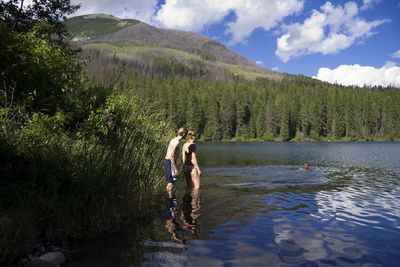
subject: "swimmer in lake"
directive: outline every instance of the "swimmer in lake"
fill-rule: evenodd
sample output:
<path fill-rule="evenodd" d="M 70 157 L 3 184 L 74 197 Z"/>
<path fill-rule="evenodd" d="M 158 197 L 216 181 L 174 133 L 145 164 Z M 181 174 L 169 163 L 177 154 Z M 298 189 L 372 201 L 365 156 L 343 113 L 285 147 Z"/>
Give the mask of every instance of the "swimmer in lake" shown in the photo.
<path fill-rule="evenodd" d="M 188 135 L 189 139 L 183 146 L 182 151 L 182 158 L 184 166 L 184 172 L 187 184 L 188 187 L 196 189 L 200 188 L 200 181 L 201 171 L 197 161 L 196 148 L 197 134 L 193 131 L 189 131 Z"/>
<path fill-rule="evenodd" d="M 309 167 L 309 163 L 308 162 L 304 162 L 304 166 L 297 169 L 300 170 L 304 171 L 308 170 Z"/>
<path fill-rule="evenodd" d="M 181 127 L 178 131 L 175 137 L 170 141 L 164 161 L 164 168 L 166 175 L 167 187 L 167 191 L 171 191 L 173 188 L 173 183 L 177 181 L 178 172 L 175 161 L 176 151 L 176 150 L 179 145 L 181 140 L 187 137 L 187 129 L 183 127 Z"/>

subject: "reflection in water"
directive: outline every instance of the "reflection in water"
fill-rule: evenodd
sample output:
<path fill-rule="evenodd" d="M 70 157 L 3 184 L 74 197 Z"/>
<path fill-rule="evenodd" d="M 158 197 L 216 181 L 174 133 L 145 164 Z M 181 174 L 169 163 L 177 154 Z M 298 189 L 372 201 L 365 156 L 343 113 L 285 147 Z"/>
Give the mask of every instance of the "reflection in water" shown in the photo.
<path fill-rule="evenodd" d="M 177 217 L 178 209 L 178 203 L 174 193 L 170 191 L 166 199 L 166 205 L 165 212 L 166 222 L 165 226 L 168 231 L 171 235 L 171 239 L 179 242 L 183 244 L 186 244 L 188 240 L 198 239 L 197 231 L 198 227 L 197 218 L 199 217 L 200 201 L 200 189 L 192 189 L 188 188 L 183 198 L 181 215 L 180 218 L 183 222 L 179 222 Z"/>
<path fill-rule="evenodd" d="M 193 188 L 193 189 L 188 188 L 183 198 L 182 213 L 181 218 L 184 224 L 184 228 L 190 231 L 192 236 L 188 237 L 188 240 L 195 239 L 199 239 L 197 233 L 198 226 L 197 221 L 198 216 L 199 218 L 199 214 L 198 212 L 200 208 L 200 191 L 197 187 L 197 189 Z"/>
<path fill-rule="evenodd" d="M 340 265 L 357 262 L 361 256 L 368 254 L 368 251 L 359 242 L 355 236 L 349 233 L 343 232 L 339 227 L 334 230 L 325 227 L 319 228 L 319 224 L 314 222 L 305 220 L 301 222 L 301 226 L 299 226 L 299 221 L 294 221 L 288 218 L 282 218 L 282 220 L 286 219 L 288 222 L 277 223 L 274 228 L 275 236 L 275 242 L 279 248 L 279 254 L 284 262 L 291 263 L 310 262 L 329 263 L 332 265 Z"/>
<path fill-rule="evenodd" d="M 173 242 L 153 241 L 148 240 L 142 243 L 145 246 L 158 248 L 157 251 L 151 252 L 144 255 L 147 261 L 140 264 L 143 266 L 185 266 L 189 265 L 192 259 L 187 254 L 187 243 L 191 240 L 198 240 L 198 221 L 200 206 L 200 193 L 199 189 L 195 189 L 187 188 L 182 200 L 180 222 L 177 214 L 179 213 L 178 208 L 179 207 L 177 199 L 174 193 L 170 191 L 166 199 L 165 206 L 165 226 Z"/>
<path fill-rule="evenodd" d="M 395 200 L 400 195 L 388 197 L 384 194 L 380 195 L 379 191 L 368 181 L 358 189 L 347 187 L 338 192 L 319 191 L 314 195 L 298 195 L 295 203 L 291 194 L 271 194 L 267 199 L 277 205 L 281 206 L 280 210 L 285 210 L 278 213 L 282 216 L 274 218 L 273 226 L 275 238 L 274 242 L 279 248 L 278 254 L 284 262 L 296 264 L 306 261 L 324 264 L 343 265 L 356 265 L 371 263 L 375 266 L 382 266 L 391 265 L 398 262 L 399 257 L 397 252 L 400 248 L 396 241 L 399 237 L 396 233 L 399 223 L 399 217 L 391 212 L 398 209 L 398 205 Z M 289 210 L 287 205 L 293 205 L 297 202 L 305 203 L 302 209 L 310 215 L 296 216 L 300 209 Z M 388 256 L 381 258 L 382 254 Z"/>
<path fill-rule="evenodd" d="M 400 216 L 400 204 L 399 200 L 400 192 L 400 188 L 393 184 L 386 188 L 379 188 L 372 179 L 368 179 L 368 182 L 350 186 L 339 192 L 326 192 L 322 191 L 317 193 L 315 197 L 318 202 L 318 213 L 314 214 L 313 216 L 322 220 L 332 219 L 354 223 L 361 226 L 370 225 L 377 228 L 382 227 L 386 227 L 399 220 Z M 399 225 L 395 223 L 394 228 L 400 229 Z M 388 179 L 384 182 L 388 183 Z"/>
<path fill-rule="evenodd" d="M 182 239 L 178 237 L 177 233 L 180 228 L 180 224 L 176 221 L 177 207 L 178 203 L 174 193 L 170 191 L 169 190 L 166 200 L 166 207 L 165 212 L 166 222 L 165 226 L 168 231 L 171 235 L 171 239 L 174 240 L 184 243 Z"/>

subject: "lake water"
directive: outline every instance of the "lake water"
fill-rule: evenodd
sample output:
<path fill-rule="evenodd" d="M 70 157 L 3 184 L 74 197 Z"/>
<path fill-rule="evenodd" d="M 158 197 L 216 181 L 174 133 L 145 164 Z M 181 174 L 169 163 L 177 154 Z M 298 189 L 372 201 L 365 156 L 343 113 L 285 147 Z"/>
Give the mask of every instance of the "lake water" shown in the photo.
<path fill-rule="evenodd" d="M 111 241 L 105 241 L 109 249 L 102 253 L 102 264 L 129 266 L 139 264 L 143 266 L 329 266 L 400 266 L 400 143 L 373 142 L 369 143 L 319 143 L 315 142 L 299 143 L 272 143 L 268 142 L 238 143 L 200 143 L 198 147 L 199 163 L 202 168 L 201 187 L 199 192 L 185 191 L 185 181 L 180 181 L 174 195 L 165 195 L 159 202 L 159 209 L 148 215 L 153 219 L 142 228 L 137 225 L 118 237 L 113 236 Z M 309 171 L 298 171 L 305 160 L 311 165 Z"/>

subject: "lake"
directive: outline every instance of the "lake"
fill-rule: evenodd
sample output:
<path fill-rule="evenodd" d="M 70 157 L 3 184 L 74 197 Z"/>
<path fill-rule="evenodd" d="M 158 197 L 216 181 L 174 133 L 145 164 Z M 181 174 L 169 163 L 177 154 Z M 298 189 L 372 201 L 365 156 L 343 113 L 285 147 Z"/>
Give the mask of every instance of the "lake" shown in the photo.
<path fill-rule="evenodd" d="M 139 264 L 143 266 L 328 266 L 400 266 L 400 143 L 380 142 L 320 142 L 284 143 L 262 142 L 232 143 L 228 142 L 198 144 L 198 160 L 203 172 L 200 191 L 186 191 L 185 182 L 180 180 L 175 194 L 162 196 L 156 209 L 151 211 L 142 226 L 136 225 L 99 242 L 97 253 L 82 252 L 75 264 L 106 266 L 126 266 Z M 308 171 L 298 171 L 305 160 L 311 165 Z"/>

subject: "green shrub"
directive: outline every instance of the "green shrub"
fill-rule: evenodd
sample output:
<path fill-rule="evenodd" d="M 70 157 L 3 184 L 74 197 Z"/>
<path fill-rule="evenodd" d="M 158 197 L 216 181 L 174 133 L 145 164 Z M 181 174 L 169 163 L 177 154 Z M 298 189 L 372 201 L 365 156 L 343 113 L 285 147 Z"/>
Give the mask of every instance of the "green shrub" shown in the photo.
<path fill-rule="evenodd" d="M 71 51 L 61 48 L 52 43 L 50 37 L 41 33 L 45 27 L 49 27 L 44 24 L 39 24 L 30 31 L 26 33 L 17 33 L 13 32 L 2 22 L 0 22 L 0 44 L 2 48 L 0 55 L 0 77 L 1 81 L 0 88 L 4 90 L 4 84 L 15 87 L 13 92 L 14 102 L 20 105 L 24 105 L 29 110 L 35 112 L 39 111 L 49 114 L 54 114 L 58 108 L 65 108 L 71 105 L 69 97 L 72 92 L 80 87 L 82 76 L 81 60 Z"/>

